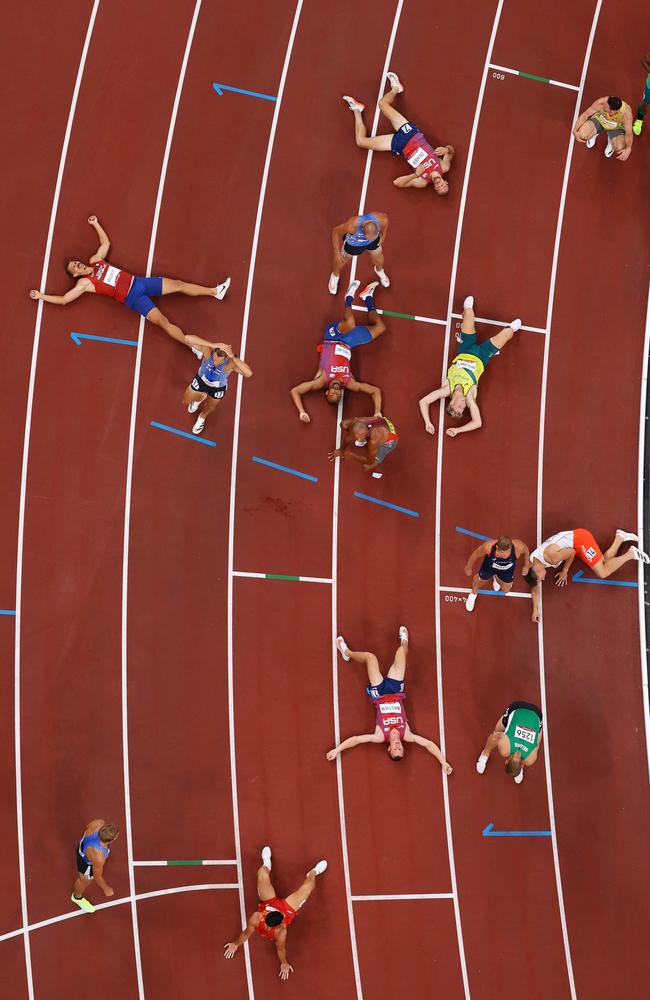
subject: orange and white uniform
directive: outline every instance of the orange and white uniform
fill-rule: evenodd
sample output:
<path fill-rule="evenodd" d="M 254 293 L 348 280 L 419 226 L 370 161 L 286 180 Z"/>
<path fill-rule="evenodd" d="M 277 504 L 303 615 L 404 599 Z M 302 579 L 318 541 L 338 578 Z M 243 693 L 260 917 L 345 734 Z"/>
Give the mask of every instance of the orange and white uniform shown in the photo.
<path fill-rule="evenodd" d="M 536 559 L 548 568 L 557 568 L 562 562 L 552 563 L 544 558 L 544 551 L 553 544 L 562 549 L 573 549 L 578 557 L 588 566 L 592 567 L 603 559 L 603 554 L 592 533 L 585 528 L 577 528 L 572 530 L 561 531 L 550 537 L 531 553 L 531 560 Z"/>

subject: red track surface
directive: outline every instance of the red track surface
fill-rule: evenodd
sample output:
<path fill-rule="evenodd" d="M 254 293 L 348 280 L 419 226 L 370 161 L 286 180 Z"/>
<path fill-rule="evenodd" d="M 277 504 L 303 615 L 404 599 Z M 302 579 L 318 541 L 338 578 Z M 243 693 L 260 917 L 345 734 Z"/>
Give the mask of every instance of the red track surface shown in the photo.
<path fill-rule="evenodd" d="M 310 400 L 311 426 L 299 425 L 286 389 L 312 370 L 320 328 L 341 311 L 326 290 L 330 227 L 357 209 L 366 159 L 355 147 L 341 92 L 365 98 L 371 116 L 395 13 L 392 4 L 307 3 L 300 14 L 271 156 L 248 313 L 245 298 L 273 102 L 213 91 L 213 81 L 276 95 L 295 10 L 290 0 L 226 10 L 203 1 L 187 66 L 156 232 L 152 271 L 212 282 L 230 272 L 233 288 L 224 302 L 168 298 L 164 311 L 186 329 L 245 345 L 255 378 L 242 389 L 234 480 L 230 476 L 236 404 L 234 388 L 206 430 L 216 450 L 153 429 L 150 420 L 190 430 L 179 398 L 195 367 L 189 355 L 153 327 L 144 336 L 134 424 L 126 634 L 122 630 L 124 523 L 135 349 L 70 341 L 70 330 L 136 340 L 137 315 L 89 296 L 67 310 L 43 309 L 28 450 L 20 629 L 22 807 L 16 821 L 13 671 L 0 675 L 0 786 L 6 807 L 0 869 L 0 999 L 29 997 L 23 926 L 16 828 L 24 836 L 27 923 L 55 920 L 28 933 L 34 996 L 57 1000 L 80 978 L 80 956 L 93 955 L 80 996 L 249 997 L 244 955 L 225 963 L 220 950 L 242 919 L 237 888 L 174 892 L 66 918 L 74 840 L 91 815 L 108 815 L 127 831 L 126 767 L 134 860 L 237 859 L 239 845 L 245 911 L 255 908 L 254 875 L 263 843 L 274 845 L 276 888 L 287 894 L 322 855 L 331 865 L 288 939 L 293 979 L 280 983 L 273 948 L 251 942 L 252 987 L 258 997 L 379 998 L 399 967 L 400 994 L 413 998 L 466 996 L 489 1000 L 520 982 L 530 1000 L 571 997 L 551 838 L 483 839 L 481 830 L 548 830 L 550 821 L 545 760 L 514 790 L 493 763 L 482 780 L 474 773 L 475 756 L 500 709 L 514 697 L 540 701 L 544 676 L 558 856 L 576 997 L 643 996 L 649 823 L 636 590 L 632 588 L 546 585 L 541 648 L 527 600 L 480 600 L 471 618 L 445 588 L 467 586 L 462 567 L 473 542 L 454 528 L 536 539 L 540 410 L 546 334 L 522 331 L 496 363 L 481 392 L 484 428 L 454 441 L 424 434 L 415 403 L 441 377 L 445 327 L 389 317 L 386 337 L 359 353 L 359 374 L 386 389 L 385 410 L 400 430 L 400 446 L 378 483 L 345 466 L 337 484 L 327 460 L 336 417 L 320 399 Z M 489 71 L 479 118 L 457 260 L 454 256 L 472 128 L 496 7 L 463 0 L 445 9 L 405 0 L 390 61 L 408 83 L 403 107 L 432 137 L 457 147 L 448 200 L 393 189 L 396 161 L 374 157 L 365 203 L 391 214 L 387 261 L 393 287 L 377 297 L 384 308 L 444 320 L 471 290 L 480 316 L 546 328 L 552 290 L 541 521 L 543 535 L 583 522 L 602 541 L 635 522 L 638 376 L 647 293 L 647 248 L 640 205 L 649 156 L 644 135 L 625 165 L 574 149 L 554 288 L 553 257 L 575 91 Z M 94 250 L 84 218 L 95 211 L 113 238 L 112 259 L 141 273 L 146 264 L 170 116 L 194 6 L 193 2 L 99 2 L 63 174 L 46 287 L 62 287 L 62 254 Z M 63 137 L 92 4 L 78 0 L 54 10 L 24 3 L 5 24 L 3 133 L 12 157 L 0 185 L 6 239 L 0 255 L 6 321 L 0 386 L 8 408 L 1 432 L 0 608 L 13 609 L 23 438 L 36 310 L 26 291 L 39 282 Z M 338 663 L 338 698 L 332 686 L 332 585 L 232 579 L 232 663 L 228 657 L 229 513 L 234 504 L 233 570 L 332 578 L 332 525 L 337 524 L 337 630 L 389 663 L 400 621 L 410 627 L 409 705 L 415 731 L 444 738 L 454 768 L 446 811 L 441 771 L 423 752 L 412 750 L 399 770 L 368 746 L 342 758 L 342 814 L 335 766 L 323 756 L 334 740 L 333 697 L 343 736 L 367 730 L 372 720 L 357 667 Z M 593 2 L 535 4 L 505 0 L 490 61 L 578 86 L 594 12 Z M 614 87 L 633 103 L 640 88 L 638 36 L 619 27 L 640 22 L 639 0 L 605 1 L 598 23 L 581 106 Z M 134 867 L 136 893 L 238 882 L 237 865 L 198 868 Z M 123 835 L 109 864 L 117 901 L 129 896 L 129 849 Z M 348 902 L 351 896 L 453 893 L 455 871 L 457 910 L 452 898 Z M 315 484 L 252 463 L 253 454 L 319 477 Z M 353 497 L 356 489 L 419 512 L 417 520 Z M 13 662 L 13 619 L 0 616 L 2 663 Z M 128 680 L 128 761 L 123 757 L 122 639 Z M 625 371 L 627 403 L 613 407 L 612 372 Z M 139 989 L 134 943 L 135 912 L 143 988 Z M 231 665 L 234 733 L 230 731 L 228 681 Z"/>

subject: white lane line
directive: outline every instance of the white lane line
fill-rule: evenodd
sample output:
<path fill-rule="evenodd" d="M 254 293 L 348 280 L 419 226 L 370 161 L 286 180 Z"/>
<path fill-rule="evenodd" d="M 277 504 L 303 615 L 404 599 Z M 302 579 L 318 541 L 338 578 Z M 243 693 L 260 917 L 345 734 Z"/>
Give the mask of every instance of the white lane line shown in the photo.
<path fill-rule="evenodd" d="M 128 589 L 131 503 L 138 396 L 144 333 L 145 318 L 141 316 L 139 325 L 132 395 L 127 459 L 125 498 L 122 577 L 122 633 L 121 656 L 122 706 L 122 743 L 124 778 L 125 816 L 125 827 L 134 949 L 139 1000 L 144 1000 L 145 995 L 140 948 L 133 856 L 128 730 Z M 175 93 L 159 180 L 148 253 L 146 274 L 151 276 L 161 207 L 174 131 L 189 57 L 202 0 L 196 0 Z"/>
<path fill-rule="evenodd" d="M 561 88 L 575 91 L 579 90 L 578 86 L 569 84 L 549 78 L 544 78 L 539 75 L 537 75 L 491 63 L 490 69 L 502 72 L 508 74 L 518 76 L 535 81 L 552 85 Z"/>
<path fill-rule="evenodd" d="M 640 398 L 638 459 L 637 506 L 637 531 L 641 547 L 644 548 L 644 469 L 646 410 L 648 403 L 648 353 L 650 349 L 650 287 L 649 285 L 642 363 L 642 373 Z M 644 716 L 648 773 L 650 778 L 650 709 L 648 683 L 647 645 L 645 607 L 644 563 L 638 562 L 638 593 L 642 698 Z"/>
<path fill-rule="evenodd" d="M 470 588 L 440 586 L 440 591 L 449 593 L 468 594 L 471 592 Z M 532 599 L 532 593 L 510 591 L 505 594 L 505 597 L 514 597 L 519 598 Z M 494 595 L 496 598 L 497 594 L 492 590 L 482 589 L 478 591 L 478 596 L 487 596 Z"/>
<path fill-rule="evenodd" d="M 138 901 L 152 898 L 181 893 L 210 890 L 226 890 L 239 888 L 239 883 L 225 883 L 221 884 L 200 884 L 169 888 L 137 894 L 134 898 Z M 90 915 L 76 908 L 63 914 L 40 921 L 19 929 L 0 935 L 0 942 L 62 922 Z M 125 904 L 132 904 L 133 898 L 131 895 L 96 904 L 96 911 L 100 911 Z"/>
<path fill-rule="evenodd" d="M 332 584 L 331 578 L 323 578 L 295 576 L 284 574 L 275 574 L 233 571 L 233 576 L 245 578 L 281 580 L 297 582 L 324 584 Z"/>
<path fill-rule="evenodd" d="M 544 344 L 544 356 L 541 392 L 539 442 L 538 449 L 537 508 L 537 546 L 542 542 L 544 438 L 549 359 L 556 280 L 565 207 L 574 143 L 573 135 L 570 131 L 557 221 L 550 280 L 546 327 L 548 332 Z M 543 613 L 541 613 L 538 628 L 538 639 L 541 703 L 545 724 L 544 754 L 547 779 L 546 783 L 556 884 L 569 986 L 572 1000 L 577 999 L 564 901 L 558 849 L 551 773 L 549 719 L 547 710 L 544 647 Z M 602 0 L 597 0 L 585 53 L 573 119 L 578 115 Z M 540 613 L 543 611 L 540 596 Z"/>
<path fill-rule="evenodd" d="M 487 49 L 467 154 L 467 163 L 462 187 L 454 247 L 447 312 L 447 326 L 443 353 L 442 380 L 446 377 L 448 362 L 456 281 L 466 202 L 478 128 L 491 60 L 504 0 L 498 0 L 491 33 Z M 445 436 L 441 433 L 439 437 L 436 473 L 435 522 L 435 603 L 436 665 L 441 752 L 445 755 L 445 736 L 441 628 L 440 565 L 441 531 L 442 473 L 443 447 Z M 442 771 L 443 792 L 449 863 L 460 960 L 465 997 L 469 1000 L 470 992 L 463 938 L 455 865 L 452 827 L 447 776 Z M 444 401 L 440 400 L 439 427 L 444 425 Z"/>
<path fill-rule="evenodd" d="M 228 553 L 227 615 L 227 642 L 229 741 L 233 818 L 238 880 L 240 884 L 240 916 L 243 928 L 247 925 L 241 855 L 241 843 L 239 825 L 234 706 L 234 644 L 233 615 L 235 516 L 239 433 L 244 379 L 238 378 L 236 391 L 231 468 Z M 267 186 L 275 139 L 287 75 L 304 0 L 297 0 L 292 26 L 287 44 L 267 146 L 253 234 L 241 334 L 240 357 L 245 358 L 252 293 L 259 240 Z M 244 943 L 244 952 L 249 1000 L 253 1000 L 254 994 L 251 963 L 248 942 Z"/>
<path fill-rule="evenodd" d="M 133 861 L 134 867 L 192 867 L 215 866 L 228 866 L 238 864 L 236 859 L 219 860 L 209 859 L 204 859 L 199 861 L 189 861 L 185 862 L 181 861 L 155 860 L 145 860 Z"/>
<path fill-rule="evenodd" d="M 23 928 L 18 933 L 23 935 L 28 995 L 29 1000 L 34 1000 L 34 991 L 29 934 L 23 822 L 21 738 L 21 641 L 22 619 L 22 587 L 26 497 L 30 441 L 36 372 L 37 368 L 43 306 L 43 301 L 39 300 L 37 306 L 26 408 L 19 503 L 16 574 L 15 622 L 14 703 L 14 735 L 15 757 L 16 807 L 19 879 Z M 66 125 L 53 197 L 39 289 L 44 292 L 50 261 L 52 244 L 69 144 L 83 75 L 100 0 L 95 0 L 90 16 L 78 68 Z"/>
<path fill-rule="evenodd" d="M 356 895 L 351 897 L 354 902 L 363 901 L 383 901 L 406 900 L 443 899 L 454 899 L 453 893 L 418 893 L 416 894 L 389 894 L 367 895 Z"/>
<path fill-rule="evenodd" d="M 491 325 L 496 327 L 503 328 L 509 325 L 509 321 L 499 321 L 477 316 L 475 318 L 475 322 L 481 324 Z M 532 332 L 546 335 L 547 329 L 524 325 L 522 325 L 520 329 L 528 332 Z M 462 313 L 458 313 L 452 312 L 452 318 L 460 320 L 462 319 Z"/>

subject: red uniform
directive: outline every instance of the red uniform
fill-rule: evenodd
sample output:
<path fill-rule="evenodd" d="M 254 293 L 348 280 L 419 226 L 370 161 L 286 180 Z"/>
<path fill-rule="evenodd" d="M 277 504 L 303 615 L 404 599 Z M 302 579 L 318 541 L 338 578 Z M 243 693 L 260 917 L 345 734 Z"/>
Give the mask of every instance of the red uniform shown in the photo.
<path fill-rule="evenodd" d="M 351 349 L 345 343 L 334 341 L 321 343 L 317 349 L 321 356 L 320 368 L 325 372 L 327 385 L 335 380 L 345 386 L 352 376 L 350 367 Z"/>
<path fill-rule="evenodd" d="M 258 911 L 261 915 L 261 919 L 256 929 L 261 936 L 268 939 L 274 939 L 277 927 L 267 927 L 265 917 L 268 912 L 274 910 L 280 911 L 284 917 L 283 923 L 277 926 L 289 926 L 296 916 L 297 912 L 284 899 L 276 898 L 258 902 Z"/>
<path fill-rule="evenodd" d="M 119 302 L 123 303 L 129 294 L 134 278 L 130 273 L 112 266 L 104 259 L 91 265 L 93 274 L 87 276 L 94 286 L 96 293 L 113 298 Z"/>
<path fill-rule="evenodd" d="M 405 698 L 405 694 L 387 694 L 373 700 L 376 710 L 376 724 L 382 731 L 385 741 L 388 743 L 390 731 L 394 729 L 399 733 L 400 741 L 404 739 L 407 721 L 403 703 Z"/>
<path fill-rule="evenodd" d="M 421 132 L 417 132 L 403 148 L 402 155 L 413 168 L 421 167 L 420 176 L 430 183 L 435 175 L 443 177 L 442 161 Z"/>

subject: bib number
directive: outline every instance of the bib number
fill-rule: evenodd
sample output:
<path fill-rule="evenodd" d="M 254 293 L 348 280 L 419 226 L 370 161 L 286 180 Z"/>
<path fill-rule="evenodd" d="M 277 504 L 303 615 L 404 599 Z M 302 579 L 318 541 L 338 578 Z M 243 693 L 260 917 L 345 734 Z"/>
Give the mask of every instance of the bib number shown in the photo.
<path fill-rule="evenodd" d="M 427 151 L 422 148 L 423 147 L 419 147 L 407 158 L 407 162 L 413 167 L 416 168 L 426 159 L 427 155 Z"/>
<path fill-rule="evenodd" d="M 105 274 L 102 279 L 105 284 L 115 287 L 118 279 L 121 272 L 120 269 L 114 267 L 109 265 Z"/>
<path fill-rule="evenodd" d="M 380 711 L 383 715 L 388 714 L 392 715 L 397 714 L 401 714 L 400 702 L 386 702 L 384 703 L 380 703 Z"/>
<path fill-rule="evenodd" d="M 346 345 L 340 344 L 335 344 L 334 354 L 346 358 L 348 361 L 351 357 L 351 350 Z"/>
<path fill-rule="evenodd" d="M 467 361 L 461 359 L 454 362 L 457 367 L 473 372 L 477 371 L 476 370 L 476 363 Z"/>
<path fill-rule="evenodd" d="M 515 739 L 519 739 L 531 745 L 535 743 L 536 735 L 535 731 L 518 725 L 516 725 L 514 735 Z"/>

